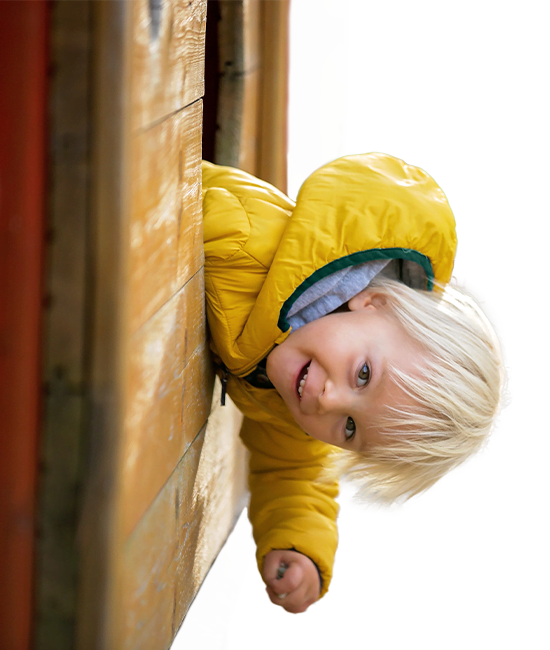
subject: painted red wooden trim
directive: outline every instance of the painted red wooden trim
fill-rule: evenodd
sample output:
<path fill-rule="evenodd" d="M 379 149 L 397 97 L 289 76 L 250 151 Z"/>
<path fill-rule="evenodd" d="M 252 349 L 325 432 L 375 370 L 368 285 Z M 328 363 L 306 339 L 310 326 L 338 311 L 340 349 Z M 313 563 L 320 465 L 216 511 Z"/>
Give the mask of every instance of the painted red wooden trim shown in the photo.
<path fill-rule="evenodd" d="M 26 650 L 30 646 L 32 634 L 34 550 L 38 435 L 40 419 L 41 323 L 43 250 L 45 215 L 45 182 L 46 106 L 48 6 L 46 0 L 33 0 L 29 2 L 0 1 L 0 595 L 0 647 L 4 650 Z"/>

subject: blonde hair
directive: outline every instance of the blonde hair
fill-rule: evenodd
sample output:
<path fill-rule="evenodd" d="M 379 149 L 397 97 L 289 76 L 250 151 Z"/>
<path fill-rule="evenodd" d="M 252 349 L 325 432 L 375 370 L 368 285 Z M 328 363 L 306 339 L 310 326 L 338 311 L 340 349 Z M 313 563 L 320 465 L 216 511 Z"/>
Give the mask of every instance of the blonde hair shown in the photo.
<path fill-rule="evenodd" d="M 504 372 L 500 346 L 493 328 L 474 299 L 455 286 L 436 287 L 433 292 L 414 290 L 399 282 L 382 277 L 373 281 L 368 287 L 384 297 L 388 313 L 397 320 L 412 340 L 424 353 L 422 367 L 410 375 L 392 367 L 390 372 L 392 379 L 414 402 L 413 408 L 393 408 L 381 424 L 380 431 L 388 440 L 365 452 L 339 452 L 334 455 L 335 471 L 357 484 L 359 498 L 390 503 L 425 491 L 450 470 L 460 464 L 483 446 L 491 430 L 500 405 L 504 379 Z"/>

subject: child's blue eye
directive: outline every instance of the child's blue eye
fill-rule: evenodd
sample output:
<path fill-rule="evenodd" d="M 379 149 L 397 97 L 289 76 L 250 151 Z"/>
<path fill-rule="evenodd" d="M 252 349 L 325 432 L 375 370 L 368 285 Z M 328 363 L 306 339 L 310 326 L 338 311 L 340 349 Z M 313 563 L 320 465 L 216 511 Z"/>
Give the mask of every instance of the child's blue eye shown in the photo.
<path fill-rule="evenodd" d="M 370 368 L 366 362 L 362 367 L 358 374 L 357 386 L 362 387 L 368 384 L 371 378 L 371 372 Z"/>
<path fill-rule="evenodd" d="M 354 420 L 350 417 L 348 417 L 346 423 L 345 433 L 346 441 L 352 440 L 354 436 L 356 431 L 356 426 Z"/>

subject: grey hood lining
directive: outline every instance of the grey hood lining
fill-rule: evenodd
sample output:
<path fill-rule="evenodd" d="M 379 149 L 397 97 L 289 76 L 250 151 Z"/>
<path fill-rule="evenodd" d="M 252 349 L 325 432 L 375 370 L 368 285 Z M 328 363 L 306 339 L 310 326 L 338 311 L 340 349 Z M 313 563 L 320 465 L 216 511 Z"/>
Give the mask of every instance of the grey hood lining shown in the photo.
<path fill-rule="evenodd" d="M 341 269 L 319 280 L 302 293 L 292 306 L 287 317 L 288 324 L 295 330 L 310 322 L 330 313 L 345 303 L 368 286 L 372 279 L 382 271 L 390 261 L 389 259 L 378 259 L 365 262 L 358 265 Z"/>

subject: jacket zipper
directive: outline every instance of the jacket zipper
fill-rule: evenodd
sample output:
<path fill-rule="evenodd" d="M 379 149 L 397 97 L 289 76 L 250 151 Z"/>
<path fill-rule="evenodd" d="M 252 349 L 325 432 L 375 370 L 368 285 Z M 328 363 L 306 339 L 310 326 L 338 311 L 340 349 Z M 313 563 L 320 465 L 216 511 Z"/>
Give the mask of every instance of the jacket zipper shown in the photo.
<path fill-rule="evenodd" d="M 222 370 L 221 381 L 222 386 L 221 393 L 221 406 L 225 406 L 226 401 L 227 385 L 229 376 L 229 372 L 227 367 L 222 361 L 221 366 L 221 372 Z"/>
<path fill-rule="evenodd" d="M 265 367 L 261 365 L 262 360 L 256 364 L 255 370 L 253 372 L 246 375 L 236 375 L 238 378 L 247 380 L 252 386 L 262 388 L 274 388 L 269 379 L 266 372 Z M 221 370 L 221 377 L 220 377 L 222 386 L 221 395 L 221 405 L 225 406 L 227 390 L 227 386 L 230 373 L 226 365 L 222 361 L 218 359 L 219 363 L 218 364 Z M 261 372 L 259 376 L 253 377 L 254 381 L 253 382 L 249 376 L 259 369 Z M 258 385 L 255 381 L 259 381 L 261 385 Z"/>

